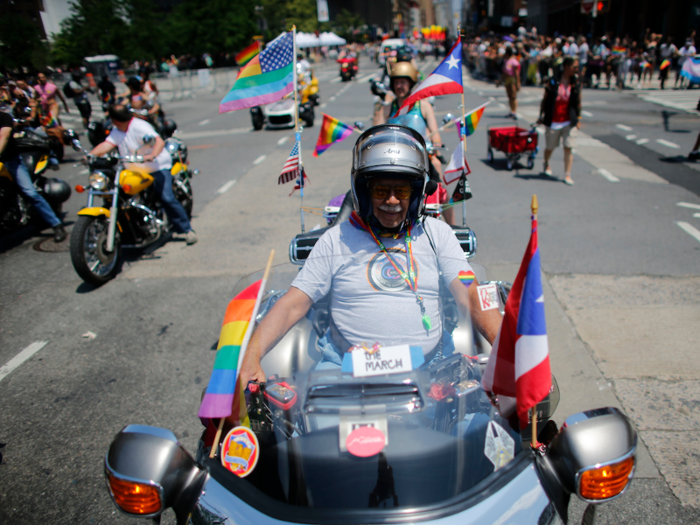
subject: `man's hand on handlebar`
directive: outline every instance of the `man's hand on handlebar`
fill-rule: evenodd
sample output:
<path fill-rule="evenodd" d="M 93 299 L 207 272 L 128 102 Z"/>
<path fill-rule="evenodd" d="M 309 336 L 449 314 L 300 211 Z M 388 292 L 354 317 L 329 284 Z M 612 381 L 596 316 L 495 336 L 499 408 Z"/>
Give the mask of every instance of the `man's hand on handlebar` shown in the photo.
<path fill-rule="evenodd" d="M 259 358 L 251 352 L 247 352 L 243 360 L 241 367 L 240 376 L 243 384 L 246 385 L 251 381 L 265 382 L 266 378 L 265 374 L 261 366 Z"/>

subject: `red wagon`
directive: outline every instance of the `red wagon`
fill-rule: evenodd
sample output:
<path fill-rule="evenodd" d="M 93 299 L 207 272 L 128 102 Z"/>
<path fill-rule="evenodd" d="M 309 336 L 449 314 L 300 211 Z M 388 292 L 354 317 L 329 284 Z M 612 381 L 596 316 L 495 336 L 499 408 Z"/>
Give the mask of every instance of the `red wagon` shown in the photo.
<path fill-rule="evenodd" d="M 494 156 L 493 151 L 496 150 L 505 153 L 507 161 L 507 169 L 512 171 L 514 162 L 518 161 L 522 155 L 528 155 L 527 162 L 527 168 L 531 170 L 534 166 L 534 160 L 538 150 L 538 135 L 534 125 L 529 130 L 515 126 L 507 126 L 503 127 L 488 127 L 488 141 L 487 162 L 493 162 Z"/>

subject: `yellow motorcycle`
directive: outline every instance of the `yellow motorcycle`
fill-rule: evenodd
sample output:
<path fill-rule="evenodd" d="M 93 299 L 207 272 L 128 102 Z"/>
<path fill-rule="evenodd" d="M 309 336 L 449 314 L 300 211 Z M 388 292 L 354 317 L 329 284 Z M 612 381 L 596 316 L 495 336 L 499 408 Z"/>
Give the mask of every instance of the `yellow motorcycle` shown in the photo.
<path fill-rule="evenodd" d="M 122 261 L 122 248 L 143 248 L 156 242 L 169 232 L 170 227 L 168 218 L 158 199 L 153 186 L 154 177 L 143 167 L 143 156 L 111 156 L 99 158 L 88 156 L 89 173 L 89 186 L 75 186 L 78 193 L 88 192 L 88 205 L 78 212 L 78 218 L 71 235 L 70 250 L 71 260 L 76 271 L 84 281 L 96 285 L 105 283 L 116 275 Z M 192 207 L 192 193 L 187 165 L 175 161 L 171 169 L 173 180 L 173 192 L 190 217 Z"/>

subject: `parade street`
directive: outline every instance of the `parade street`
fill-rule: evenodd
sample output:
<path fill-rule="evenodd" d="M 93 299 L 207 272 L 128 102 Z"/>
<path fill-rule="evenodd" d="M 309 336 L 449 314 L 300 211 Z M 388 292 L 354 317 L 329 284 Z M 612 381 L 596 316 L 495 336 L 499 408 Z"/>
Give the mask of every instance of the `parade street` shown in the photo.
<path fill-rule="evenodd" d="M 125 251 L 126 262 L 116 278 L 97 289 L 82 282 L 71 265 L 68 240 L 55 246 L 50 231 L 25 230 L 0 241 L 0 426 L 0 523 L 138 523 L 117 513 L 104 482 L 104 456 L 114 435 L 129 422 L 170 428 L 192 454 L 203 428 L 196 414 L 212 368 L 224 311 L 239 277 L 263 269 L 271 249 L 276 249 L 274 264 L 290 267 L 287 246 L 300 229 L 300 199 L 292 184 L 277 185 L 277 178 L 294 142 L 293 130 L 253 131 L 248 109 L 219 115 L 218 106 L 228 88 L 195 90 L 192 98 L 163 93 L 165 112 L 178 123 L 179 137 L 188 144 L 190 165 L 201 173 L 193 179 L 195 245 L 187 247 L 181 234 L 145 251 Z M 478 251 L 473 261 L 488 268 L 493 277 L 513 282 L 530 235 L 530 202 L 534 193 L 539 199 L 539 237 L 551 365 L 561 390 L 561 401 L 553 419 L 560 425 L 574 412 L 606 406 L 620 406 L 636 426 L 640 439 L 635 477 L 626 495 L 599 508 L 597 524 L 700 524 L 700 361 L 696 358 L 700 322 L 700 165 L 685 160 L 700 130 L 700 116 L 694 110 L 700 91 L 583 90 L 583 124 L 575 151 L 571 186 L 564 184 L 563 149 L 555 149 L 552 159 L 553 178 L 542 174 L 544 134 L 533 170 L 519 164 L 509 172 L 504 155 L 495 151 L 493 163 L 486 162 L 488 126 L 510 125 L 505 90 L 465 75 L 465 107 L 470 110 L 490 100 L 476 133 L 468 138 L 469 181 L 474 197 L 467 202 L 467 223 L 478 236 Z M 306 231 L 327 224 L 319 212 L 332 198 L 349 190 L 353 136 L 312 158 L 324 112 L 349 125 L 359 120 L 370 127 L 373 101 L 368 80 L 380 71 L 363 56 L 356 80 L 341 83 L 335 61 L 316 66 L 321 98 L 314 127 L 303 130 L 302 149 L 308 180 L 303 202 Z M 524 87 L 519 94 L 518 125 L 525 128 L 536 122 L 543 88 Z M 87 184 L 87 171 L 76 153 L 70 150 L 56 175 L 72 185 Z M 436 118 L 461 113 L 459 94 L 435 100 Z M 74 191 L 64 208 L 68 232 L 87 196 Z M 453 126 L 441 132 L 449 156 L 459 140 Z M 570 507 L 571 523 L 579 523 L 585 504 L 573 496 Z M 75 111 L 63 123 L 83 131 Z M 435 60 L 418 63 L 426 76 L 434 69 Z M 163 522 L 175 522 L 171 510 Z"/>

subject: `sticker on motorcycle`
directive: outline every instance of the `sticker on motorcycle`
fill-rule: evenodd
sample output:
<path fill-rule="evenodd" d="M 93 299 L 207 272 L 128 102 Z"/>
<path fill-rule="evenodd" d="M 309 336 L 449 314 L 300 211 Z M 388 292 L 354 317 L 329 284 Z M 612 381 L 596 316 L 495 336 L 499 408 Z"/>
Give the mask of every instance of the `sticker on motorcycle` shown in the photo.
<path fill-rule="evenodd" d="M 226 436 L 223 443 L 220 456 L 222 465 L 231 472 L 242 478 L 250 474 L 256 466 L 259 456 L 259 444 L 257 438 L 250 428 L 239 426 L 232 429 Z"/>
<path fill-rule="evenodd" d="M 477 287 L 477 291 L 481 310 L 485 311 L 498 308 L 499 304 L 498 293 L 496 284 L 492 283 L 491 284 L 483 285 Z"/>
<path fill-rule="evenodd" d="M 358 457 L 371 457 L 381 452 L 385 445 L 385 435 L 377 428 L 370 426 L 360 426 L 351 432 L 346 439 L 346 447 L 349 453 Z"/>
<path fill-rule="evenodd" d="M 356 430 L 363 427 L 371 427 L 380 431 L 384 436 L 384 446 L 387 446 L 389 442 L 388 435 L 388 425 L 386 416 L 377 416 L 373 417 L 366 415 L 361 416 L 341 416 L 339 428 L 339 446 L 341 452 L 347 452 L 347 439 L 350 434 Z"/>
<path fill-rule="evenodd" d="M 485 447 L 484 454 L 494 466 L 494 471 L 496 471 L 510 462 L 514 457 L 514 441 L 505 429 L 493 421 L 489 421 L 486 431 Z"/>

